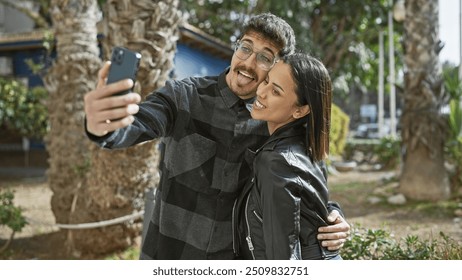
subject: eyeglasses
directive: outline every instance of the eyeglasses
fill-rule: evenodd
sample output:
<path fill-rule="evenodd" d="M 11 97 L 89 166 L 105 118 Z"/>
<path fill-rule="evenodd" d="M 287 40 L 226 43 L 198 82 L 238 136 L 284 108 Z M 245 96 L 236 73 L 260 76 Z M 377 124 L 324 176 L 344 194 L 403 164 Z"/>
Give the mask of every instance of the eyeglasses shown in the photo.
<path fill-rule="evenodd" d="M 267 51 L 263 51 L 257 52 L 253 51 L 252 45 L 246 42 L 242 42 L 238 41 L 236 45 L 234 50 L 237 57 L 242 60 L 246 60 L 248 58 L 255 52 L 257 64 L 260 68 L 266 71 L 269 71 L 279 59 L 276 57 L 271 53 Z"/>

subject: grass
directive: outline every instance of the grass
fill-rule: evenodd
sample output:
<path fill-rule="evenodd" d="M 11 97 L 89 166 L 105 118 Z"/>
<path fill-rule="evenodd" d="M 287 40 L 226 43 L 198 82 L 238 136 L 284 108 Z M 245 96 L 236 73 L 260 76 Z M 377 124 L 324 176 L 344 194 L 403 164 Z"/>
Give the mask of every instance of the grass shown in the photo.
<path fill-rule="evenodd" d="M 363 183 L 349 182 L 347 183 L 338 183 L 329 185 L 329 188 L 331 192 L 347 192 L 361 190 L 366 190 L 370 188 L 370 183 Z"/>
<path fill-rule="evenodd" d="M 129 248 L 123 251 L 114 253 L 106 257 L 105 260 L 138 260 L 140 255 L 140 251 L 139 247 L 129 247 Z"/>

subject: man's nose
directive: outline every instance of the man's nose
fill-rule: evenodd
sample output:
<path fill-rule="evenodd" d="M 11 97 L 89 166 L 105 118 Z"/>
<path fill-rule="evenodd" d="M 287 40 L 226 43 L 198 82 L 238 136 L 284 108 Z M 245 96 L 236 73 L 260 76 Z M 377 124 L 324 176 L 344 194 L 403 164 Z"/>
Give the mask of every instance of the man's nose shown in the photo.
<path fill-rule="evenodd" d="M 248 58 L 244 60 L 244 63 L 247 65 L 255 66 L 256 68 L 257 64 L 257 60 L 256 55 L 257 55 L 254 51 Z"/>

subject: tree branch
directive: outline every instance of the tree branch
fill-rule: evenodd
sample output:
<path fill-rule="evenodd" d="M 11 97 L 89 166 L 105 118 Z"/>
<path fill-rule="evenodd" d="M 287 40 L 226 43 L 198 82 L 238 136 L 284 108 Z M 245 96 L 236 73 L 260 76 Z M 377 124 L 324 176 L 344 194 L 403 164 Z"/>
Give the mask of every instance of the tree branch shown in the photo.
<path fill-rule="evenodd" d="M 2 4 L 6 6 L 17 10 L 23 13 L 27 16 L 32 19 L 38 28 L 49 28 L 50 26 L 46 19 L 38 13 L 28 8 L 22 6 L 20 2 L 11 2 L 7 0 L 0 0 L 0 4 Z"/>
<path fill-rule="evenodd" d="M 1 254 L 7 249 L 14 238 L 14 236 L 16 232 L 13 230 L 11 234 L 9 239 L 7 241 L 0 249 L 0 254 Z"/>

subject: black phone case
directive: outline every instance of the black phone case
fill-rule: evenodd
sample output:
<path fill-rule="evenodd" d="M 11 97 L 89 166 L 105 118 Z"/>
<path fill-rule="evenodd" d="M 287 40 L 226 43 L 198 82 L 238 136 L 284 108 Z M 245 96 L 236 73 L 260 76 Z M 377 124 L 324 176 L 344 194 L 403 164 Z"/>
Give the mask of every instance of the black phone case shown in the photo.
<path fill-rule="evenodd" d="M 114 47 L 112 51 L 111 60 L 111 64 L 107 80 L 107 84 L 109 84 L 120 80 L 127 79 L 132 79 L 135 83 L 136 79 L 136 75 L 138 70 L 141 57 L 141 54 L 122 47 Z M 130 92 L 134 88 L 117 93 L 117 95 L 122 95 Z"/>

